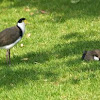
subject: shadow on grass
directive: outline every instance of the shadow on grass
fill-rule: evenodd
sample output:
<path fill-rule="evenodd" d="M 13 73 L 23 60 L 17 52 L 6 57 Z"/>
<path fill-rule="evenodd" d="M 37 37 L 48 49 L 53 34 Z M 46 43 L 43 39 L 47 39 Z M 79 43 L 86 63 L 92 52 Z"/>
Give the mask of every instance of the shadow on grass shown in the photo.
<path fill-rule="evenodd" d="M 73 42 L 68 44 L 64 43 L 66 44 L 59 44 L 55 46 L 55 50 L 56 49 L 54 54 L 58 55 L 57 56 L 57 58 L 61 58 L 65 57 L 70 56 L 81 54 L 82 56 L 83 51 L 88 50 L 99 49 L 100 45 L 100 41 L 79 41 L 77 42 Z"/>
<path fill-rule="evenodd" d="M 28 64 L 32 64 L 43 63 L 47 61 L 49 61 L 49 55 L 47 51 L 47 53 L 45 52 L 38 52 L 36 53 L 32 52 L 28 52 L 28 53 L 23 55 L 17 56 L 13 56 L 13 58 L 11 58 L 11 66 L 18 64 L 27 63 Z M 4 66 L 8 66 L 9 67 L 6 62 L 6 55 L 4 59 L 3 58 L 1 63 L 0 61 L 0 65 Z"/>
<path fill-rule="evenodd" d="M 11 7 L 11 8 L 14 7 L 16 8 L 21 7 L 26 7 L 33 8 L 33 7 L 38 9 L 39 11 L 42 10 L 52 13 L 53 13 L 55 22 L 63 22 L 67 19 L 74 18 L 82 18 L 86 15 L 87 16 L 92 16 L 90 17 L 94 16 L 96 17 L 97 15 L 97 18 L 100 14 L 100 7 L 99 5 L 100 1 L 96 0 L 80 0 L 80 2 L 76 4 L 74 4 L 70 3 L 70 0 L 24 0 L 24 2 L 20 0 L 7 0 L 13 2 L 8 8 Z"/>
<path fill-rule="evenodd" d="M 31 81 L 35 82 L 39 80 L 40 81 L 45 82 L 45 80 L 48 81 L 56 81 L 57 77 L 58 79 L 59 73 L 56 73 L 52 71 L 49 67 L 47 68 L 43 67 L 39 67 L 39 64 L 41 64 L 49 60 L 49 54 L 45 52 L 40 52 L 42 53 L 38 52 L 38 53 L 31 52 L 27 53 L 26 55 L 18 56 L 13 57 L 11 60 L 12 65 L 10 66 L 9 67 L 6 63 L 6 58 L 4 63 L 0 62 L 0 87 L 4 87 L 9 90 L 13 88 L 19 84 L 29 84 L 29 81 Z M 24 67 L 22 68 L 17 68 L 17 70 L 12 70 L 14 66 L 17 66 L 15 65 L 25 66 L 25 69 Z M 28 60 L 20 60 L 24 58 L 28 58 Z M 37 67 L 34 67 L 35 64 L 38 64 Z M 26 67 L 27 65 L 28 67 L 28 68 Z M 54 67 L 53 69 L 55 69 Z"/>
<path fill-rule="evenodd" d="M 92 63 L 87 66 L 85 65 L 79 66 L 82 64 L 81 57 L 81 56 L 79 57 L 79 55 L 82 55 L 82 52 L 87 49 L 98 49 L 100 46 L 100 41 L 94 40 L 96 41 L 86 41 L 82 40 L 84 36 L 84 39 L 86 35 L 85 35 L 78 33 L 71 33 L 66 35 L 60 38 L 62 39 L 69 40 L 73 38 L 73 39 L 77 37 L 78 39 L 80 36 L 80 40 L 77 40 L 75 43 L 74 41 L 67 43 L 55 45 L 55 46 L 52 50 L 52 51 L 43 52 L 39 52 L 33 53 L 35 52 L 30 52 L 26 54 L 20 56 L 16 56 L 11 59 L 11 60 L 14 65 L 19 64 L 24 64 L 25 67 L 25 64 L 34 66 L 34 64 L 41 64 L 52 59 L 53 58 L 49 56 L 53 56 L 57 59 L 63 58 L 69 56 L 69 57 L 78 56 L 78 57 L 64 62 L 66 66 L 70 67 L 70 66 L 72 67 L 72 71 L 82 72 L 89 71 L 93 71 L 100 70 L 99 63 Z M 5 67 L 1 67 L 0 74 L 1 79 L 0 80 L 0 87 L 6 86 L 5 87 L 9 89 L 10 89 L 17 85 L 19 82 L 19 84 L 23 83 L 28 84 L 28 81 L 32 81 L 41 80 L 41 78 L 46 79 L 50 81 L 56 81 L 57 78 L 59 78 L 59 73 L 54 73 L 53 70 L 57 70 L 58 68 L 59 67 L 55 67 L 54 68 L 55 64 L 50 71 L 51 67 L 45 68 L 45 69 L 38 67 L 34 68 L 36 67 L 26 69 L 20 68 L 16 70 L 12 70 L 12 68 Z M 76 79 L 72 78 L 71 81 L 72 84 L 78 84 L 81 79 Z M 20 60 L 24 58 L 28 58 L 28 60 L 24 61 Z M 0 62 L 0 66 L 1 65 L 5 66 L 5 64 Z M 96 67 L 95 64 L 98 64 Z M 57 63 L 58 65 L 60 64 L 58 63 Z M 94 35 L 93 33 L 92 35 Z"/>
<path fill-rule="evenodd" d="M 0 0 L 0 3 L 4 2 L 2 1 L 4 0 Z"/>
<path fill-rule="evenodd" d="M 46 80 L 52 81 L 56 80 L 56 79 L 58 76 L 58 74 L 52 72 L 47 69 L 48 70 L 44 70 L 41 68 L 26 69 L 21 69 L 15 70 L 15 71 L 9 68 L 4 69 L 0 70 L 0 87 L 4 87 L 10 90 L 11 89 L 18 85 L 19 84 L 23 85 L 22 84 L 26 85 L 30 83 L 28 82 L 31 81 L 35 82 L 39 80 L 43 80 L 40 82 L 42 82 Z"/>
<path fill-rule="evenodd" d="M 28 52 L 27 54 L 20 56 L 16 56 L 12 58 L 12 62 L 16 64 L 16 63 L 20 63 L 18 64 L 23 63 L 25 62 L 30 64 L 43 63 L 47 61 L 49 61 L 49 55 L 47 51 L 47 53 L 45 52 L 35 52 L 37 53 L 32 52 Z M 26 59 L 28 60 L 25 60 Z"/>
<path fill-rule="evenodd" d="M 57 58 L 61 58 L 69 56 L 80 55 L 81 54 L 82 56 L 83 51 L 87 50 L 100 49 L 100 41 L 97 39 L 93 40 L 95 39 L 91 40 L 87 38 L 91 37 L 92 37 L 92 38 L 98 35 L 100 33 L 96 32 L 92 32 L 88 34 L 87 35 L 83 33 L 79 33 L 75 32 L 76 33 L 70 33 L 61 37 L 62 40 L 63 38 L 66 42 L 69 41 L 71 42 L 60 44 L 55 45 L 54 50 L 54 54 L 57 55 Z"/>

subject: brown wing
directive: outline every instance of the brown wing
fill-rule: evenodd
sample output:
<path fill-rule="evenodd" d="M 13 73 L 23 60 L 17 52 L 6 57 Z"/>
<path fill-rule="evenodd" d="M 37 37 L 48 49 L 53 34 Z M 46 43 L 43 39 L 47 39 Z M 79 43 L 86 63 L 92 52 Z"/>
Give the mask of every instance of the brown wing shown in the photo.
<path fill-rule="evenodd" d="M 95 52 L 94 55 L 95 56 L 96 56 L 100 58 L 100 50 L 98 49 L 93 51 Z"/>
<path fill-rule="evenodd" d="M 87 51 L 84 57 L 84 61 L 85 60 L 87 61 L 94 60 L 94 56 L 95 52 L 93 51 Z"/>
<path fill-rule="evenodd" d="M 20 29 L 16 26 L 14 27 L 8 28 L 4 30 L 1 32 L 0 33 L 0 47 L 3 46 L 8 45 L 16 41 L 20 36 Z"/>

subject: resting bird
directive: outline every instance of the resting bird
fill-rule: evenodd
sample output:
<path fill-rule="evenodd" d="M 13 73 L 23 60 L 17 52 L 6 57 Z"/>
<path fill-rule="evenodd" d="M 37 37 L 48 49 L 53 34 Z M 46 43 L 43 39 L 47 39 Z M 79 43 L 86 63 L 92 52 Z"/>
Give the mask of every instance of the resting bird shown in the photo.
<path fill-rule="evenodd" d="M 17 25 L 13 27 L 7 28 L 1 32 L 0 33 L 0 49 L 6 49 L 7 50 L 6 57 L 7 63 L 9 63 L 9 66 L 11 64 L 10 59 L 10 48 L 11 48 L 21 40 L 25 31 L 25 23 L 26 19 L 24 18 L 22 18 L 18 20 Z"/>
<path fill-rule="evenodd" d="M 98 50 L 85 51 L 84 52 L 82 56 L 82 60 L 90 61 L 93 60 L 100 60 L 100 50 L 96 49 Z"/>

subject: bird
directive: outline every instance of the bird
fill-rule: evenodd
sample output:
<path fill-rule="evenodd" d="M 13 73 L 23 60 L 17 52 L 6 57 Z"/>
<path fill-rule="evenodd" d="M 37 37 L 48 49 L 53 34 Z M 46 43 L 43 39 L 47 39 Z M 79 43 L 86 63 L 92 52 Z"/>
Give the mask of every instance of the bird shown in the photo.
<path fill-rule="evenodd" d="M 7 51 L 6 52 L 6 56 L 7 64 L 11 65 L 9 64 L 11 64 L 10 57 L 10 49 L 19 42 L 22 38 L 25 32 L 25 30 L 26 18 L 20 18 L 17 23 L 18 24 L 9 28 L 7 28 L 0 32 L 0 49 L 6 49 Z"/>
<path fill-rule="evenodd" d="M 82 60 L 90 61 L 95 60 L 99 61 L 100 59 L 100 50 L 98 49 L 94 50 L 86 51 L 84 51 L 82 56 Z"/>

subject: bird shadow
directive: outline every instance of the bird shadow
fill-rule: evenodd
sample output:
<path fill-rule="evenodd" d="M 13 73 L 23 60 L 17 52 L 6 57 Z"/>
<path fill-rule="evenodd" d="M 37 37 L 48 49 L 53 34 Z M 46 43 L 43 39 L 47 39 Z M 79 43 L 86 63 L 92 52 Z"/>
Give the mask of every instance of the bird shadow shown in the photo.
<path fill-rule="evenodd" d="M 16 64 L 20 64 L 24 63 L 31 64 L 43 63 L 47 61 L 49 61 L 49 56 L 48 52 L 31 52 L 33 51 L 26 53 L 28 54 L 18 55 L 20 56 L 16 55 L 18 56 L 14 55 L 15 56 L 11 57 L 11 63 L 10 67 L 16 65 Z M 0 63 L 1 66 L 9 66 L 6 62 L 6 58 L 2 58 L 2 61 Z"/>

